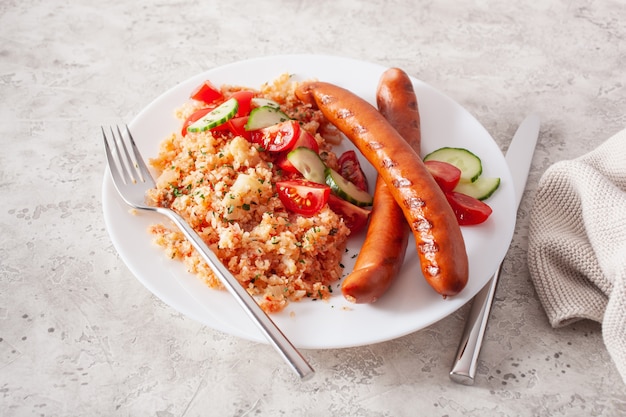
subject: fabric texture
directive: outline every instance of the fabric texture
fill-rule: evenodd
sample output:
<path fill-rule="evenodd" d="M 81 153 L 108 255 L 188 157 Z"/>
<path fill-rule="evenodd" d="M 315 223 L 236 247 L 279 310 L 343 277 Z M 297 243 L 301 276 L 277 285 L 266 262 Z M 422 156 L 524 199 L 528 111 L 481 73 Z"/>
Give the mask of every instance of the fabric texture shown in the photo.
<path fill-rule="evenodd" d="M 567 325 L 582 319 L 589 319 L 602 323 L 603 340 L 623 379 L 626 383 L 626 130 L 622 130 L 594 150 L 574 160 L 556 162 L 543 174 L 531 209 L 530 218 L 528 262 L 531 278 L 551 324 L 555 328 Z"/>

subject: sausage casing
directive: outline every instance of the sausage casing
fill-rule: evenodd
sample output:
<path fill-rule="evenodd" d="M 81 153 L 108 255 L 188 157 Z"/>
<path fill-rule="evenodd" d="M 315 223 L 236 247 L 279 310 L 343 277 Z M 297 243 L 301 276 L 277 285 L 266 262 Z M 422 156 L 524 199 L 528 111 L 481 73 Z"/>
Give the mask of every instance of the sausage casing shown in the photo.
<path fill-rule="evenodd" d="M 347 90 L 334 84 L 313 81 L 304 83 L 297 87 L 296 94 L 299 99 L 320 109 L 326 118 L 348 137 L 375 168 L 388 187 L 393 197 L 400 207 L 416 240 L 416 247 L 424 277 L 437 292 L 444 296 L 456 295 L 465 287 L 468 277 L 468 259 L 462 234 L 455 216 L 444 195 L 424 165 L 420 157 L 413 149 L 376 108 L 366 101 Z"/>
<path fill-rule="evenodd" d="M 342 293 L 349 301 L 357 303 L 373 303 L 386 292 L 401 269 L 405 256 L 410 230 L 401 209 L 396 202 L 383 179 L 379 176 L 376 182 L 373 205 L 366 237 L 355 263 L 354 270 L 342 281 Z M 412 82 L 405 72 L 397 68 L 390 68 L 381 75 L 377 91 L 377 105 L 380 112 L 419 155 L 421 143 L 420 121 L 418 105 Z"/>

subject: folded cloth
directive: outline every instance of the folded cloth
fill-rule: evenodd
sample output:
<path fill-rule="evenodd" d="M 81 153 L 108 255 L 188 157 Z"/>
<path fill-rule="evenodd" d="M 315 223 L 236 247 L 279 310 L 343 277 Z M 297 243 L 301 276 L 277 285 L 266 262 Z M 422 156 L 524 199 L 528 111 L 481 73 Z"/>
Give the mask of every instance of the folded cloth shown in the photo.
<path fill-rule="evenodd" d="M 530 215 L 528 262 L 531 277 L 541 302 L 553 327 L 561 327 L 583 319 L 589 319 L 602 323 L 603 339 L 608 351 L 623 379 L 626 383 L 626 130 L 622 130 L 594 150 L 574 160 L 558 162 L 548 168 L 540 180 Z"/>

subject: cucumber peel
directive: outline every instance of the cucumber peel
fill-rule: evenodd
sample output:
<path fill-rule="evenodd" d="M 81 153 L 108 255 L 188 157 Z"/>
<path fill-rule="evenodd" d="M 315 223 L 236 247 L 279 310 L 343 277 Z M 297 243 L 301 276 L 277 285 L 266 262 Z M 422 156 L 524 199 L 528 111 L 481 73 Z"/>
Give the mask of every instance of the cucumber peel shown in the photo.
<path fill-rule="evenodd" d="M 443 147 L 432 152 L 424 157 L 424 161 L 437 161 L 446 162 L 460 169 L 461 173 L 461 177 L 453 191 L 461 193 L 470 196 L 479 200 L 484 200 L 491 196 L 500 185 L 500 178 L 494 177 L 482 177 L 482 163 L 479 157 L 468 150 L 463 148 Z"/>
<path fill-rule="evenodd" d="M 235 98 L 231 98 L 220 105 L 192 124 L 187 127 L 187 132 L 201 132 L 215 128 L 225 123 L 236 115 L 239 107 L 239 103 Z"/>
<path fill-rule="evenodd" d="M 483 177 L 481 176 L 473 182 L 459 182 L 453 191 L 462 193 L 470 196 L 482 201 L 486 199 L 492 195 L 500 185 L 500 178 L 496 177 Z"/>
<path fill-rule="evenodd" d="M 304 147 L 299 147 L 287 153 L 287 158 L 292 165 L 308 180 L 318 183 L 325 184 L 326 182 L 326 177 L 325 172 L 326 166 L 318 154 L 314 150 Z"/>
<path fill-rule="evenodd" d="M 248 131 L 256 130 L 271 126 L 291 119 L 287 115 L 278 108 L 267 105 L 253 109 L 250 113 L 248 120 L 245 126 L 245 130 Z"/>
<path fill-rule="evenodd" d="M 461 182 L 473 182 L 477 180 L 482 173 L 482 164 L 480 158 L 468 150 L 463 148 L 443 147 L 432 152 L 424 157 L 424 161 L 433 160 L 450 163 L 461 170 Z"/>
<path fill-rule="evenodd" d="M 355 185 L 344 178 L 336 171 L 327 167 L 325 171 L 326 182 L 330 187 L 332 193 L 343 199 L 360 207 L 364 207 L 371 206 L 373 202 L 373 197 L 367 192 L 360 189 Z"/>

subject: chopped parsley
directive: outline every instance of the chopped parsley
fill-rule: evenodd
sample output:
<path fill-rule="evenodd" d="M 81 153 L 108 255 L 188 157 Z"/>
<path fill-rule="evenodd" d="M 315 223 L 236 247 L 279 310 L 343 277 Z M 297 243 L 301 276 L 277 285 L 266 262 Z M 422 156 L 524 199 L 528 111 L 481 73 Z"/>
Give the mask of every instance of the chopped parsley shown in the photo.
<path fill-rule="evenodd" d="M 170 184 L 171 188 L 172 188 L 172 192 L 175 197 L 179 197 L 183 195 L 182 191 L 176 185 L 172 184 Z"/>

